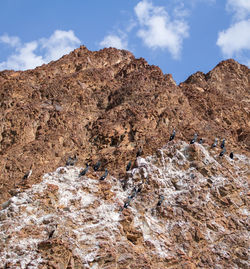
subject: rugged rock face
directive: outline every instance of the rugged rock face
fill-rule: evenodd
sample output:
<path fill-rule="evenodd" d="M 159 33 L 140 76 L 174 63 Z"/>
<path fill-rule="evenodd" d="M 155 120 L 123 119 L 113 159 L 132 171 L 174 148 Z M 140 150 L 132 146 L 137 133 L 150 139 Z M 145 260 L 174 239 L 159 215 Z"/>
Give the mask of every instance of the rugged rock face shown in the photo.
<path fill-rule="evenodd" d="M 226 138 L 232 149 L 239 150 L 249 149 L 249 69 L 232 60 L 222 62 L 206 75 L 199 72 L 192 76 L 178 87 L 170 75 L 164 75 L 158 67 L 148 65 L 144 59 L 135 59 L 131 53 L 114 49 L 106 49 L 96 52 L 89 51 L 83 46 L 57 61 L 28 71 L 22 72 L 5 71 L 0 73 L 0 152 L 1 156 L 0 163 L 1 201 L 8 199 L 15 191 L 16 186 L 20 186 L 24 174 L 33 166 L 33 173 L 29 180 L 30 184 L 40 181 L 43 174 L 65 163 L 65 159 L 70 155 L 78 154 L 80 163 L 96 161 L 101 158 L 103 166 L 112 167 L 114 174 L 120 173 L 126 160 L 133 159 L 138 148 L 142 145 L 144 156 L 149 155 L 165 144 L 174 127 L 177 131 L 177 137 L 188 139 L 196 132 L 210 143 L 217 137 Z"/>
<path fill-rule="evenodd" d="M 0 263 L 8 268 L 150 268 L 154 269 L 175 268 L 249 268 L 248 249 L 249 232 L 247 195 L 248 189 L 247 174 L 250 163 L 246 156 L 237 153 L 233 161 L 227 156 L 222 158 L 218 156 L 218 150 L 198 144 L 191 145 L 181 141 L 172 141 L 153 155 L 146 158 L 138 157 L 136 167 L 128 172 L 125 178 L 118 179 L 110 175 L 103 181 L 98 180 L 103 172 L 90 170 L 85 176 L 79 177 L 81 167 L 60 167 L 54 172 L 45 175 L 42 182 L 25 191 L 19 193 L 4 204 L 0 216 L 1 222 Z"/>
<path fill-rule="evenodd" d="M 250 145 L 249 97 L 250 93 L 250 74 L 248 68 L 232 60 L 221 62 L 207 74 L 197 72 L 178 86 L 170 75 L 164 75 L 158 67 L 149 65 L 144 59 L 135 59 L 131 52 L 109 48 L 93 53 L 83 46 L 55 62 L 24 72 L 5 71 L 0 73 L 0 201 L 6 202 L 1 229 L 5 234 L 9 216 L 22 219 L 30 213 L 24 203 L 30 203 L 35 220 L 31 227 L 28 219 L 22 228 L 30 230 L 40 225 L 36 238 L 33 234 L 20 255 L 13 249 L 13 255 L 21 256 L 25 262 L 37 258 L 46 268 L 50 253 L 56 251 L 51 240 L 59 247 L 65 244 L 65 263 L 60 260 L 63 268 L 115 268 L 178 268 L 178 264 L 192 268 L 216 268 L 226 268 L 226 261 L 233 267 L 245 268 L 246 243 L 243 239 L 246 232 L 245 214 L 246 172 L 248 162 Z M 147 172 L 149 176 L 144 192 L 136 206 L 119 212 L 118 208 L 137 181 L 133 175 L 142 171 L 140 158 L 136 160 L 136 152 L 142 147 L 142 157 L 151 156 L 156 164 L 146 161 Z M 97 214 L 89 220 L 91 225 L 98 223 L 97 228 L 110 221 L 100 215 L 102 204 L 108 219 L 114 219 L 110 226 L 105 226 L 108 231 L 104 239 L 90 239 L 106 245 L 102 248 L 110 252 L 108 262 L 99 248 L 94 252 L 91 243 L 83 243 L 82 235 L 74 234 L 76 229 L 82 229 L 86 235 L 95 231 L 90 227 L 78 224 L 93 214 Z M 80 167 L 86 163 L 93 164 L 101 160 L 100 174 L 108 167 L 109 179 L 100 184 L 96 179 L 96 175 L 79 180 L 77 176 Z M 178 151 L 183 153 L 183 166 L 178 165 L 179 172 L 184 174 L 184 182 L 178 183 L 178 176 L 169 176 L 166 167 L 172 163 L 171 156 L 178 159 Z M 215 160 L 220 152 L 209 149 L 216 136 L 220 141 L 225 137 L 227 149 L 225 159 Z M 42 180 L 44 174 L 65 165 L 67 158 L 78 155 L 78 168 L 63 168 Z M 208 224 L 208 218 L 212 218 L 217 223 L 217 218 L 226 219 L 229 213 L 241 224 Z M 185 143 L 192 138 L 195 132 L 205 140 L 204 147 L 197 145 L 188 147 Z M 61 192 L 67 192 L 67 184 L 80 188 L 87 200 L 80 198 L 77 190 L 70 189 L 69 197 L 60 198 Z M 151 210 L 161 192 L 171 200 L 169 205 L 165 199 L 161 207 Z M 54 225 L 59 225 L 59 235 L 51 238 L 48 244 L 46 237 Z M 156 165 L 163 183 L 155 182 L 151 165 Z M 82 216 L 70 223 L 69 217 L 72 210 L 81 210 Z M 228 258 L 224 257 L 218 245 L 224 239 L 225 248 L 229 247 Z M 160 162 L 158 149 L 174 151 Z M 73 192 L 78 196 L 74 209 L 67 210 Z M 178 143 L 171 142 L 165 146 L 174 127 Z M 22 216 L 19 208 L 8 214 L 16 200 L 23 209 Z M 125 173 L 125 166 L 132 159 L 132 175 Z M 59 223 L 62 217 L 68 234 L 63 236 Z M 36 196 L 43 209 L 39 214 L 33 201 Z M 55 219 L 43 222 L 42 214 L 47 216 L 49 211 Z M 235 162 L 229 160 L 228 153 L 233 150 L 237 157 Z M 179 226 L 177 234 L 182 237 L 172 236 L 172 227 Z M 194 169 L 198 174 L 190 181 L 190 169 Z M 11 262 L 5 253 L 0 251 L 3 261 Z M 182 228 L 191 234 L 188 239 L 180 232 Z M 1 244 L 9 243 L 5 247 L 11 248 L 11 240 L 4 239 Z M 28 249 L 32 241 L 36 247 L 31 254 Z M 32 174 L 28 179 L 23 178 L 32 166 Z M 212 207 L 201 206 L 209 201 L 211 196 Z M 242 202 L 231 202 L 231 195 Z M 194 160 L 189 160 L 186 150 L 193 156 Z M 34 197 L 28 202 L 24 199 L 27 195 Z M 204 259 L 200 252 L 201 248 L 207 254 Z M 152 242 L 152 236 L 157 238 L 158 245 Z M 21 239 L 18 232 L 13 243 Z M 168 189 L 182 195 L 169 194 Z M 178 205 L 178 198 L 187 203 Z M 196 195 L 204 187 L 204 194 Z M 142 219 L 152 218 L 148 224 Z M 119 241 L 120 250 L 113 240 Z M 211 157 L 204 161 L 204 154 Z M 192 206 L 187 209 L 189 199 Z M 97 188 L 101 194 L 92 191 Z M 152 231 L 145 227 L 152 225 Z M 197 226 L 200 232 L 195 236 Z M 13 264 L 20 262 L 17 257 Z M 121 258 L 121 253 L 129 255 Z M 195 214 L 202 215 L 198 220 Z M 24 232 L 23 239 L 29 233 Z M 237 250 L 243 251 L 239 256 Z M 159 255 L 159 247 L 163 253 Z M 66 199 L 64 204 L 60 199 Z"/>
<path fill-rule="evenodd" d="M 198 121 L 203 124 L 205 137 L 209 132 L 218 137 L 226 137 L 230 138 L 230 142 L 234 147 L 247 149 L 249 152 L 250 146 L 250 137 L 249 133 L 250 127 L 249 116 L 250 106 L 249 102 L 250 86 L 250 74 L 248 68 L 239 64 L 233 60 L 229 60 L 220 63 L 211 71 L 207 75 L 199 72 L 189 77 L 186 82 L 180 84 L 180 86 L 187 97 L 192 108 L 194 117 Z"/>

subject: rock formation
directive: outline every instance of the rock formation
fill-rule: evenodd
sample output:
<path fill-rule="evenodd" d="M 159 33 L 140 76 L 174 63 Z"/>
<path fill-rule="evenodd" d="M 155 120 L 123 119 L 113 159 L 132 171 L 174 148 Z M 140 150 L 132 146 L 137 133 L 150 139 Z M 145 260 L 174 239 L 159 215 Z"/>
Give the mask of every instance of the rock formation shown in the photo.
<path fill-rule="evenodd" d="M 87 176 L 79 177 L 80 168 L 71 166 L 58 168 L 55 172 L 46 174 L 41 182 L 24 191 L 19 193 L 3 204 L 3 209 L 0 214 L 1 223 L 0 262 L 8 268 L 148 268 L 156 269 L 173 268 L 249 268 L 247 251 L 249 242 L 247 194 L 248 190 L 247 173 L 250 163 L 249 158 L 237 153 L 233 161 L 227 156 L 221 159 L 217 153 L 208 146 L 198 144 L 190 145 L 185 142 L 173 141 L 146 158 L 138 157 L 135 168 L 128 172 L 125 178 L 120 179 L 110 176 L 103 181 L 99 180 L 101 173 L 92 169 Z M 160 196 L 165 198 L 159 206 L 158 202 Z M 129 199 L 129 206 L 123 207 Z"/>
<path fill-rule="evenodd" d="M 247 188 L 249 172 L 250 127 L 249 114 L 250 76 L 249 69 L 233 60 L 223 61 L 207 74 L 197 72 L 178 86 L 170 74 L 164 75 L 158 67 L 149 65 L 144 59 L 136 59 L 130 52 L 111 48 L 93 52 L 82 46 L 57 61 L 24 72 L 0 71 L 0 199 L 3 208 L 0 214 L 0 260 L 6 268 L 247 268 L 247 215 Z M 227 151 L 223 157 L 219 157 L 220 148 L 210 148 L 216 136 L 220 141 L 225 137 Z M 102 163 L 97 173 L 91 169 L 84 177 L 79 177 L 80 169 L 87 163 L 93 166 L 98 160 Z M 195 133 L 204 140 L 203 144 L 186 144 Z M 65 167 L 67 158 L 77 156 L 77 164 Z M 103 182 L 98 180 L 107 167 L 109 171 L 108 177 Z M 167 142 L 174 127 L 177 135 L 173 141 Z M 126 164 L 132 159 L 132 169 L 126 173 Z M 136 153 L 141 146 L 143 154 L 136 159 Z M 233 161 L 228 156 L 230 151 L 235 152 Z M 31 177 L 23 178 L 32 167 Z M 158 207 L 159 196 L 165 198 Z"/>

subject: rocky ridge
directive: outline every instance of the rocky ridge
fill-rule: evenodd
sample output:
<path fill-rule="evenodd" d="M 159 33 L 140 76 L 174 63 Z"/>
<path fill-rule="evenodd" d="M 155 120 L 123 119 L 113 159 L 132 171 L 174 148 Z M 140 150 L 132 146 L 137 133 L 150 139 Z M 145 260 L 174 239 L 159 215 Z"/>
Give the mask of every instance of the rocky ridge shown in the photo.
<path fill-rule="evenodd" d="M 149 65 L 144 59 L 136 59 L 130 52 L 111 48 L 93 52 L 82 46 L 57 61 L 24 72 L 4 71 L 0 73 L 0 200 L 3 204 L 0 219 L 1 244 L 0 259 L 7 268 L 78 268 L 212 268 L 247 268 L 247 187 L 249 176 L 249 155 L 250 135 L 249 106 L 250 80 L 249 69 L 233 60 L 223 61 L 207 74 L 199 71 L 177 86 L 170 74 L 164 75 L 158 67 Z M 100 172 L 91 171 L 83 178 L 78 177 L 80 169 L 87 163 L 92 165 L 101 160 Z M 225 137 L 227 150 L 224 157 L 219 158 L 219 148 L 210 148 L 216 136 L 220 141 Z M 205 140 L 203 145 L 186 143 L 195 133 Z M 67 159 L 78 155 L 77 167 L 64 167 Z M 98 181 L 106 167 L 109 172 L 107 180 Z M 174 127 L 176 131 L 176 139 L 166 144 Z M 132 160 L 132 170 L 126 174 L 125 168 L 128 160 Z M 32 175 L 28 178 L 23 177 L 32 167 Z M 143 150 L 140 157 L 135 157 L 140 146 Z M 232 161 L 228 156 L 232 150 L 236 158 Z"/>
<path fill-rule="evenodd" d="M 232 150 L 248 154 L 249 148 L 249 107 L 250 77 L 248 68 L 232 60 L 222 62 L 207 74 L 199 72 L 191 76 L 177 87 L 171 75 L 164 75 L 158 67 L 149 65 L 144 59 L 135 59 L 131 52 L 109 48 L 92 53 L 83 46 L 58 60 L 25 72 L 4 71 L 0 73 L 0 180 L 1 184 L 0 201 L 5 201 L 15 193 L 15 188 L 23 186 L 22 178 L 33 164 L 33 172 L 28 185 L 39 182 L 43 174 L 65 164 L 65 159 L 78 153 L 80 163 L 102 161 L 102 167 L 112 168 L 114 175 L 119 174 L 126 161 L 134 158 L 138 148 L 142 145 L 145 156 L 153 154 L 155 150 L 162 147 L 166 142 L 174 127 L 177 131 L 177 137 L 186 140 L 191 138 L 196 131 L 200 137 L 205 138 L 207 143 L 212 143 L 215 137 L 226 139 Z"/>

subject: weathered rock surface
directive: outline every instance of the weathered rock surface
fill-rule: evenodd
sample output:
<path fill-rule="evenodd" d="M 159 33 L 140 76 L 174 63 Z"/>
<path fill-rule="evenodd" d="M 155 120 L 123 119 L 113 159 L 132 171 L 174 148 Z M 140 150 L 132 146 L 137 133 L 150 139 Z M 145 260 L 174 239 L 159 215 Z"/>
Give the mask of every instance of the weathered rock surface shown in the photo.
<path fill-rule="evenodd" d="M 172 141 L 153 155 L 146 158 L 138 157 L 136 167 L 127 173 L 126 177 L 118 179 L 112 176 L 103 181 L 98 181 L 102 172 L 94 172 L 91 168 L 87 175 L 79 178 L 80 167 L 60 167 L 54 172 L 45 175 L 42 182 L 33 186 L 28 190 L 19 193 L 7 202 L 0 214 L 1 223 L 0 262 L 8 268 L 151 268 L 159 269 L 170 268 L 249 268 L 248 252 L 249 234 L 248 226 L 249 206 L 247 199 L 249 169 L 250 161 L 245 155 L 236 154 L 234 161 L 228 157 L 218 158 L 218 152 L 211 150 L 209 146 L 196 144 L 190 145 L 181 141 L 176 142 Z M 127 201 L 129 206 L 123 208 Z"/>
<path fill-rule="evenodd" d="M 207 74 L 197 72 L 178 86 L 170 75 L 164 75 L 158 67 L 149 65 L 144 59 L 135 59 L 131 52 L 109 48 L 93 53 L 83 46 L 58 60 L 25 72 L 0 71 L 0 199 L 3 209 L 0 216 L 1 230 L 0 260 L 11 268 L 48 268 L 247 268 L 247 182 L 249 175 L 250 124 L 249 117 L 250 76 L 249 69 L 233 60 L 223 61 Z M 79 169 L 87 163 L 94 165 L 99 159 L 101 163 L 100 171 L 94 173 L 91 167 L 86 177 L 78 178 Z M 220 141 L 226 139 L 226 152 L 224 158 L 218 158 L 220 148 L 210 149 L 215 137 Z M 202 144 L 186 145 L 195 132 L 206 141 Z M 77 167 L 57 168 L 65 165 L 67 158 L 78 156 Z M 103 173 L 105 167 L 109 170 L 108 179 L 101 182 L 97 180 Z M 133 174 L 125 172 L 126 164 L 132 159 Z M 176 131 L 176 139 L 166 144 L 174 127 Z M 135 195 L 134 187 L 141 188 L 143 184 L 142 191 L 129 201 L 128 196 Z M 136 153 L 141 146 L 143 155 L 136 160 Z M 231 160 L 228 156 L 232 150 L 235 154 L 235 160 Z M 25 179 L 24 175 L 32 168 L 32 175 Z M 127 209 L 119 211 L 126 201 L 129 205 Z M 43 174 L 57 170 L 51 174 Z"/>
<path fill-rule="evenodd" d="M 7 200 L 12 194 L 16 186 L 22 184 L 23 175 L 34 165 L 32 175 L 29 179 L 29 184 L 39 182 L 43 174 L 64 164 L 67 157 L 78 153 L 80 163 L 95 161 L 101 158 L 103 166 L 112 167 L 114 173 L 120 173 L 125 161 L 133 159 L 139 146 L 143 147 L 144 156 L 151 154 L 166 143 L 173 128 L 177 129 L 177 137 L 188 139 L 196 132 L 205 139 L 207 143 L 212 143 L 216 135 L 219 139 L 225 137 L 231 149 L 240 150 L 249 150 L 249 107 L 250 77 L 248 68 L 232 60 L 222 62 L 206 75 L 199 72 L 190 77 L 187 81 L 177 86 L 170 75 L 164 75 L 158 67 L 148 65 L 144 59 L 135 59 L 131 52 L 114 49 L 106 49 L 96 52 L 89 51 L 83 46 L 58 60 L 32 70 L 21 72 L 8 71 L 0 72 L 0 163 L 1 201 Z"/>

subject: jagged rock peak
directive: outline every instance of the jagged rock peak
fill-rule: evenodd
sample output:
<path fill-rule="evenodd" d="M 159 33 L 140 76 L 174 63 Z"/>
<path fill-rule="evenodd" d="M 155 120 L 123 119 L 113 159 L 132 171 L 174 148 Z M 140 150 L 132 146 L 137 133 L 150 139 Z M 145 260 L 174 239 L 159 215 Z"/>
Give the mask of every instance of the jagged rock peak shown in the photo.
<path fill-rule="evenodd" d="M 31 70 L 21 72 L 7 71 L 0 72 L 0 163 L 1 167 L 0 180 L 2 185 L 0 200 L 4 201 L 14 193 L 16 187 L 24 184 L 21 180 L 34 163 L 33 173 L 24 186 L 40 181 L 43 174 L 54 169 L 63 164 L 68 157 L 78 154 L 80 164 L 91 163 L 101 159 L 103 165 L 110 167 L 115 175 L 122 173 L 124 164 L 128 160 L 134 160 L 139 147 L 141 146 L 145 155 L 149 155 L 159 148 L 163 146 L 174 128 L 177 132 L 176 137 L 180 139 L 189 140 L 196 132 L 211 145 L 215 137 L 226 138 L 232 150 L 243 151 L 249 149 L 249 69 L 232 60 L 226 61 L 221 66 L 239 66 L 231 73 L 228 69 L 216 67 L 206 75 L 198 72 L 179 86 L 176 85 L 171 75 L 164 75 L 159 67 L 150 65 L 143 58 L 137 59 L 130 52 L 113 48 L 108 48 L 97 51 L 89 51 L 84 45 L 58 60 Z"/>
<path fill-rule="evenodd" d="M 184 82 L 185 83 L 191 83 L 189 84 L 196 83 L 200 83 L 213 79 L 213 78 L 218 80 L 226 76 L 237 77 L 242 77 L 242 76 L 249 80 L 249 68 L 246 66 L 239 63 L 233 59 L 230 59 L 222 61 L 215 66 L 210 72 L 206 73 L 206 74 L 200 71 L 197 72 L 189 76 Z"/>
<path fill-rule="evenodd" d="M 249 233 L 247 229 L 248 209 L 248 180 L 250 139 L 249 106 L 249 69 L 232 60 L 221 63 L 207 74 L 198 72 L 177 87 L 171 75 L 164 75 L 159 67 L 150 65 L 142 58 L 136 59 L 130 52 L 111 48 L 93 52 L 82 46 L 58 60 L 31 70 L 20 72 L 8 71 L 0 72 L 0 201 L 4 202 L 0 214 L 0 266 L 4 268 L 104 268 L 143 268 L 154 269 L 177 268 L 248 268 L 247 252 Z M 195 134 L 199 135 L 197 141 L 202 139 L 203 143 L 188 144 Z M 210 147 L 216 138 L 218 142 L 218 147 Z M 225 145 L 222 156 L 220 146 L 222 140 Z M 174 139 L 169 139 L 174 130 Z M 98 169 L 92 169 L 98 163 Z M 130 161 L 131 167 L 126 169 Z"/>

